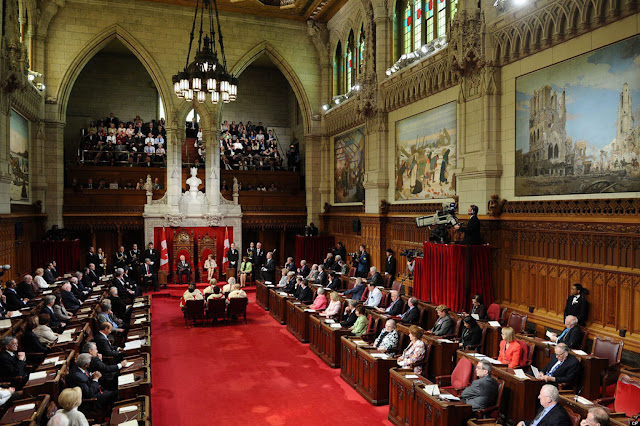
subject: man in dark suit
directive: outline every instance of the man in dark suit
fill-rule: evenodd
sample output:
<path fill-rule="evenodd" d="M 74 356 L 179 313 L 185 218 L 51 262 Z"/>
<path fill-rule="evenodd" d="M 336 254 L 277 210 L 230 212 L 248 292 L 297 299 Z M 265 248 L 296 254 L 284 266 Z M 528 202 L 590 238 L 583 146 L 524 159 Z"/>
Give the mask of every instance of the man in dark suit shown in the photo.
<path fill-rule="evenodd" d="M 355 313 L 355 308 L 358 304 L 358 300 L 354 299 L 349 299 L 344 314 L 348 318 L 340 323 L 343 328 L 347 328 L 354 325 L 357 318 L 356 311 Z"/>
<path fill-rule="evenodd" d="M 75 312 L 80 307 L 81 303 L 77 298 L 71 291 L 71 284 L 67 282 L 61 288 L 60 292 L 61 300 L 65 308 L 71 312 Z"/>
<path fill-rule="evenodd" d="M 272 252 L 268 252 L 266 256 L 266 262 L 262 269 L 263 275 L 263 279 L 272 283 L 272 285 L 275 281 L 275 261 L 273 260 L 273 256 Z"/>
<path fill-rule="evenodd" d="M 542 407 L 538 412 L 534 420 L 520 421 L 517 426 L 572 426 L 571 420 L 565 409 L 558 403 L 559 397 L 559 393 L 557 388 L 548 384 L 541 388 L 538 398 Z"/>
<path fill-rule="evenodd" d="M 335 260 L 333 254 L 334 253 L 327 253 L 323 263 L 324 268 L 327 270 L 333 269 L 334 263 L 335 265 Z"/>
<path fill-rule="evenodd" d="M 150 242 L 148 245 L 148 249 L 146 250 L 145 251 L 144 255 L 144 259 L 150 259 L 154 268 L 155 272 L 159 268 L 160 260 L 160 255 L 159 251 L 154 249 L 154 245 Z"/>
<path fill-rule="evenodd" d="M 358 277 L 353 288 L 344 292 L 343 294 L 344 296 L 351 295 L 352 300 L 360 301 L 361 297 L 365 290 L 365 285 L 360 277 Z"/>
<path fill-rule="evenodd" d="M 158 291 L 158 283 L 157 279 L 154 274 L 155 268 L 151 264 L 152 260 L 146 257 L 145 263 L 140 266 L 139 275 L 142 282 L 142 286 L 145 292 L 152 288 L 155 290 L 153 291 Z"/>
<path fill-rule="evenodd" d="M 316 278 L 313 283 L 317 284 L 324 285 L 325 281 L 326 281 L 327 275 L 325 271 L 325 267 L 323 265 L 319 265 L 318 267 L 318 271 L 319 271 Z"/>
<path fill-rule="evenodd" d="M 84 353 L 78 356 L 74 366 L 70 368 L 69 372 L 66 378 L 66 383 L 67 387 L 73 387 L 77 386 L 82 389 L 82 399 L 90 399 L 97 398 L 98 405 L 102 408 L 106 410 L 117 397 L 117 392 L 107 390 L 102 388 L 98 382 L 102 375 L 99 371 L 89 372 L 91 361 L 91 355 Z M 89 408 L 81 405 L 80 411 L 85 411 Z"/>
<path fill-rule="evenodd" d="M 480 234 L 481 225 L 477 217 L 478 211 L 478 207 L 472 204 L 469 208 L 468 213 L 470 216 L 469 220 L 466 226 L 455 225 L 454 229 L 464 231 L 464 236 L 462 244 L 469 245 L 476 245 L 483 244 L 481 233 Z"/>
<path fill-rule="evenodd" d="M 112 358 L 114 360 L 119 360 L 123 357 L 120 353 L 119 348 L 113 346 L 109 340 L 109 336 L 112 332 L 113 328 L 112 324 L 108 322 L 104 322 L 99 325 L 99 331 L 94 337 L 94 341 L 97 345 L 98 351 L 104 357 Z"/>
<path fill-rule="evenodd" d="M 121 294 L 129 294 L 129 298 L 140 296 L 142 295 L 142 291 L 140 287 L 134 279 L 129 276 L 129 268 L 125 268 L 124 273 L 122 277 L 125 283 L 125 288 L 126 292 Z"/>
<path fill-rule="evenodd" d="M 449 315 L 449 309 L 444 305 L 440 305 L 436 307 L 436 311 L 438 318 L 435 324 L 431 330 L 426 332 L 439 336 L 449 335 L 453 333 L 454 329 L 454 323 L 452 319 Z"/>
<path fill-rule="evenodd" d="M 386 250 L 387 257 L 385 265 L 385 274 L 391 276 L 391 281 L 392 283 L 396 276 L 397 266 L 396 258 L 394 256 L 393 250 L 389 248 L 389 249 Z"/>
<path fill-rule="evenodd" d="M 337 273 L 333 270 L 329 272 L 329 283 L 327 287 L 327 289 L 329 289 L 335 291 L 339 290 L 342 286 L 340 277 L 336 274 Z"/>
<path fill-rule="evenodd" d="M 0 290 L 0 320 L 4 320 L 5 319 L 10 318 L 9 310 L 8 309 L 4 300 L 6 300 L 7 299 L 3 296 L 3 292 L 1 287 Z"/>
<path fill-rule="evenodd" d="M 381 274 L 377 271 L 376 267 L 372 266 L 369 271 L 371 275 L 367 280 L 368 283 L 370 283 L 375 286 L 382 286 L 383 284 L 382 278 Z"/>
<path fill-rule="evenodd" d="M 238 265 L 239 259 L 239 252 L 235 247 L 235 243 L 232 242 L 230 245 L 230 248 L 228 252 L 229 268 L 232 268 L 238 271 L 239 263 Z"/>
<path fill-rule="evenodd" d="M 287 269 L 287 271 L 296 272 L 296 269 L 293 257 L 288 257 L 286 262 L 285 265 L 285 269 Z"/>
<path fill-rule="evenodd" d="M 305 228 L 306 236 L 318 236 L 319 232 L 318 228 L 317 228 L 313 222 L 311 222 L 309 226 Z"/>
<path fill-rule="evenodd" d="M 79 281 L 77 276 L 75 276 L 70 278 L 69 282 L 71 285 L 71 291 L 74 296 L 79 300 L 85 300 L 88 296 L 90 292 L 83 284 Z M 79 273 L 81 275 L 83 274 Z"/>
<path fill-rule="evenodd" d="M 411 324 L 419 322 L 420 312 L 417 306 L 418 302 L 418 299 L 414 297 L 411 297 L 408 302 L 408 307 L 406 312 L 400 316 L 402 322 L 405 323 L 411 323 Z"/>
<path fill-rule="evenodd" d="M 116 128 L 119 126 L 119 119 L 116 117 L 115 117 L 113 113 L 109 113 L 111 114 L 106 118 L 104 123 L 107 129 L 108 128 L 109 128 L 111 123 L 113 123 Z"/>
<path fill-rule="evenodd" d="M 123 277 L 124 275 L 123 271 L 116 270 L 114 274 L 114 278 L 112 281 L 112 287 L 116 288 L 119 296 L 123 299 L 127 300 L 130 303 L 135 296 L 135 291 L 127 289 L 127 283 Z"/>
<path fill-rule="evenodd" d="M 310 269 L 308 265 L 307 264 L 306 260 L 301 260 L 300 264 L 300 268 L 297 269 L 297 274 L 302 276 L 306 278 L 309 274 L 310 273 Z"/>
<path fill-rule="evenodd" d="M 117 388 L 117 384 L 116 380 L 121 368 L 125 368 L 132 363 L 131 362 L 124 360 L 120 363 L 114 364 L 107 364 L 102 361 L 102 356 L 97 349 L 97 345 L 93 342 L 88 342 L 84 344 L 82 352 L 91 355 L 91 359 L 88 371 L 92 373 L 98 370 L 102 375 L 100 382 L 106 389 L 114 390 Z"/>
<path fill-rule="evenodd" d="M 347 255 L 346 250 L 342 242 L 339 241 L 333 251 L 334 257 L 340 256 L 341 259 L 345 260 Z"/>
<path fill-rule="evenodd" d="M 57 278 L 57 274 L 56 276 L 53 271 L 54 267 L 52 262 L 49 262 L 46 267 L 44 271 L 43 277 L 45 281 L 49 284 L 54 284 Z"/>
<path fill-rule="evenodd" d="M 0 358 L 0 379 L 11 379 L 19 377 L 18 381 L 22 384 L 26 380 L 27 374 L 25 373 L 26 359 L 26 354 L 23 352 L 18 352 L 18 339 L 10 335 L 5 337 L 4 337 L 0 343 L 1 347 Z"/>
<path fill-rule="evenodd" d="M 119 295 L 118 288 L 116 287 L 111 287 L 109 291 L 109 299 L 111 302 L 112 310 L 116 317 L 124 320 L 127 309 L 127 307 L 125 303 Z"/>
<path fill-rule="evenodd" d="M 124 268 L 128 263 L 128 257 L 126 253 L 125 252 L 124 246 L 120 246 L 118 250 L 114 255 L 113 262 L 115 268 Z"/>
<path fill-rule="evenodd" d="M 91 284 L 88 286 L 84 283 L 85 287 L 92 287 L 95 285 L 98 285 L 100 281 L 100 277 L 99 277 L 97 272 L 96 271 L 96 265 L 94 264 L 90 264 L 87 269 L 86 273 L 88 276 Z"/>
<path fill-rule="evenodd" d="M 490 362 L 481 359 L 476 365 L 475 371 L 477 378 L 471 385 L 464 389 L 460 395 L 461 400 L 466 403 L 471 405 L 474 411 L 484 409 L 492 406 L 496 404 L 498 393 L 498 384 L 491 376 L 491 372 L 492 366 Z"/>
<path fill-rule="evenodd" d="M 583 336 L 581 331 L 578 325 L 578 319 L 574 316 L 570 315 L 565 318 L 565 328 L 559 336 L 554 333 L 551 334 L 550 341 L 558 343 L 564 343 L 568 345 L 572 349 L 579 349 L 581 345 Z"/>
<path fill-rule="evenodd" d="M 262 267 L 264 264 L 266 254 L 262 246 L 261 242 L 256 243 L 256 247 L 253 258 L 254 265 L 253 266 L 253 270 L 257 272 L 258 276 L 258 279 L 264 279 L 262 273 Z"/>
<path fill-rule="evenodd" d="M 299 277 L 296 277 L 295 275 L 291 277 L 291 278 L 284 289 L 284 291 L 291 295 L 295 293 L 297 288 L 301 286 L 301 282 L 303 278 Z"/>
<path fill-rule="evenodd" d="M 99 259 L 95 251 L 94 247 L 90 247 L 88 252 L 86 255 L 86 264 L 87 266 L 92 263 L 94 264 L 94 265 L 99 263 Z"/>
<path fill-rule="evenodd" d="M 186 259 L 184 255 L 181 255 L 178 262 L 176 266 L 176 271 L 178 279 L 178 284 L 182 284 L 182 279 L 186 274 L 187 280 L 187 284 L 191 282 L 191 278 L 192 268 L 190 263 Z"/>
<path fill-rule="evenodd" d="M 543 380 L 555 386 L 559 384 L 565 384 L 569 386 L 573 385 L 579 375 L 581 368 L 579 361 L 574 356 L 569 353 L 569 348 L 565 343 L 560 343 L 554 347 L 554 353 L 545 367 L 540 371 L 538 379 Z"/>
<path fill-rule="evenodd" d="M 34 291 L 33 280 L 32 275 L 25 275 L 23 279 L 17 286 L 16 291 L 19 296 L 23 299 L 32 299 L 36 297 L 36 292 Z"/>
<path fill-rule="evenodd" d="M 40 313 L 44 313 L 49 314 L 50 318 L 49 327 L 56 332 L 60 332 L 65 328 L 66 324 L 60 321 L 55 314 L 53 307 L 56 301 L 56 297 L 52 295 L 46 295 L 44 298 L 44 305 Z"/>
<path fill-rule="evenodd" d="M 4 295 L 6 299 L 6 306 L 9 311 L 19 310 L 25 307 L 27 300 L 20 298 L 16 291 L 16 284 L 14 280 L 9 280 L 6 284 L 5 294 Z"/>
<path fill-rule="evenodd" d="M 376 308 L 378 311 L 391 316 L 401 316 L 404 305 L 402 299 L 401 299 L 397 290 L 391 290 L 391 302 L 387 308 L 383 308 L 379 307 Z"/>
<path fill-rule="evenodd" d="M 297 299 L 301 302 L 306 303 L 311 303 L 313 298 L 313 294 L 312 290 L 308 287 L 308 283 L 306 279 L 301 280 L 301 286 L 298 295 Z"/>

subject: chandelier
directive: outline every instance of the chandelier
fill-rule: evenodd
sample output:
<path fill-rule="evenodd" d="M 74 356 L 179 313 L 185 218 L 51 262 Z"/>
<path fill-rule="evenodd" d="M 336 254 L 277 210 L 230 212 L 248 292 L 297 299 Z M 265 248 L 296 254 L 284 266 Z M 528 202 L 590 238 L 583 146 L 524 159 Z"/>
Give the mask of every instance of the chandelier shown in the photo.
<path fill-rule="evenodd" d="M 185 68 L 172 77 L 176 97 L 190 101 L 195 100 L 200 103 L 204 103 L 209 99 L 215 105 L 219 102 L 228 103 L 236 100 L 237 94 L 238 79 L 234 77 L 227 71 L 227 67 L 217 5 L 217 0 L 196 0 L 196 5 Z M 198 18 L 198 14 L 200 14 L 199 34 L 197 48 L 193 61 L 190 62 L 195 31 Z M 214 12 L 218 35 L 218 41 L 222 63 L 218 59 L 218 50 L 215 39 Z M 205 11 L 208 17 L 208 34 L 203 34 L 206 25 L 205 18 Z"/>

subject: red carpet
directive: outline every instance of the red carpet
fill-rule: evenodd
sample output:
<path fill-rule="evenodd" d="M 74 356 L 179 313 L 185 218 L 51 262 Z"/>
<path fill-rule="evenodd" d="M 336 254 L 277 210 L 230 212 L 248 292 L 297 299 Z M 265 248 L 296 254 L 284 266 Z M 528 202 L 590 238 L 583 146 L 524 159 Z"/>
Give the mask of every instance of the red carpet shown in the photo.
<path fill-rule="evenodd" d="M 308 344 L 301 344 L 282 326 L 276 323 L 268 313 L 255 304 L 255 294 L 249 292 L 248 325 L 238 322 L 228 325 L 186 328 L 176 298 L 154 297 L 152 304 L 152 400 L 153 422 L 155 426 L 195 425 L 249 425 L 388 424 L 388 406 L 372 407 L 339 377 L 340 370 L 330 368 L 308 349 Z"/>

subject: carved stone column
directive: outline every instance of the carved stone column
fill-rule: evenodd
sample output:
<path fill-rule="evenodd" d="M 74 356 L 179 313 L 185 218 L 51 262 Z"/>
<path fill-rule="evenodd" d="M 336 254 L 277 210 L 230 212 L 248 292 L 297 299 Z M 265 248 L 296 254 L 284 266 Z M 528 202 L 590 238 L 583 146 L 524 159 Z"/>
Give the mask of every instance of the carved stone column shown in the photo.
<path fill-rule="evenodd" d="M 304 135 L 304 143 L 306 147 L 305 164 L 305 189 L 306 195 L 307 217 L 308 222 L 320 223 L 319 219 L 319 215 L 322 211 L 323 203 L 327 201 L 329 196 L 328 182 L 323 182 L 323 175 L 326 180 L 330 172 L 323 173 L 323 171 L 332 157 L 329 152 L 329 138 L 316 135 Z"/>
<path fill-rule="evenodd" d="M 366 172 L 363 186 L 365 190 L 365 212 L 370 213 L 377 214 L 379 210 L 380 201 L 388 198 L 388 188 L 389 184 L 388 169 L 388 157 L 395 155 L 393 149 L 389 147 L 388 138 L 388 117 L 387 113 L 379 111 L 375 115 L 367 119 L 366 123 L 365 160 L 365 164 Z"/>
<path fill-rule="evenodd" d="M 31 131 L 33 135 L 32 140 L 30 158 L 30 173 L 32 197 L 32 202 L 43 201 L 43 206 L 47 195 L 47 176 L 45 168 L 48 161 L 48 150 L 46 149 L 45 126 L 45 122 L 41 120 L 37 122 L 32 122 Z"/>
<path fill-rule="evenodd" d="M 61 121 L 45 120 L 45 144 L 47 147 L 47 161 L 44 166 L 46 177 L 46 196 L 44 202 L 44 209 L 47 214 L 47 228 L 56 225 L 63 227 L 63 210 L 64 188 L 64 129 L 65 123 Z"/>
<path fill-rule="evenodd" d="M 185 131 L 179 127 L 177 121 L 177 111 L 174 110 L 171 115 L 173 119 L 167 129 L 167 158 L 166 187 L 165 198 L 169 209 L 177 211 L 179 207 L 179 201 L 182 194 L 182 164 L 181 155 L 182 139 L 181 135 Z"/>
<path fill-rule="evenodd" d="M 206 155 L 205 158 L 205 184 L 206 194 L 210 205 L 219 205 L 221 196 L 220 191 L 220 153 L 217 136 L 217 133 L 209 129 L 203 130 L 203 141 L 205 148 Z"/>

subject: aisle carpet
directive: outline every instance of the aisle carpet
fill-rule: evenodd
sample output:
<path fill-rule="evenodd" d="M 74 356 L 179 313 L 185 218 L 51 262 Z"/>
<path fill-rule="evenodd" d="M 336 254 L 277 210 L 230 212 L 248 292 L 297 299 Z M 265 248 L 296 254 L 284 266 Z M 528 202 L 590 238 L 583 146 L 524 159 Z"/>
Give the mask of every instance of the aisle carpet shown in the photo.
<path fill-rule="evenodd" d="M 248 324 L 237 322 L 230 325 L 186 328 L 176 297 L 154 297 L 152 303 L 152 400 L 153 422 L 155 426 L 196 425 L 307 425 L 336 424 L 391 424 L 387 419 L 389 406 L 373 407 L 341 379 L 339 369 L 331 369 L 309 350 L 308 344 L 301 344 L 281 325 L 255 303 L 255 293 L 249 293 Z"/>

